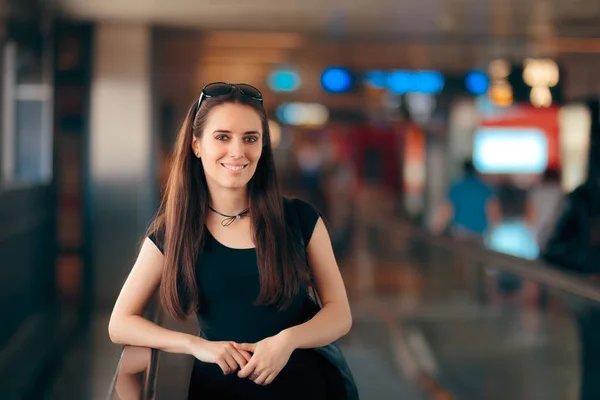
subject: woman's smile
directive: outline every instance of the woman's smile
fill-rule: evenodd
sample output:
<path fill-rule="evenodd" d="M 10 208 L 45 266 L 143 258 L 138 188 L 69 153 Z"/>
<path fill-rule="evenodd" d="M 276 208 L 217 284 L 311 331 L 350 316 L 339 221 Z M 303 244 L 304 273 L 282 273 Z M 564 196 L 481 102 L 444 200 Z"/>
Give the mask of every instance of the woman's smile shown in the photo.
<path fill-rule="evenodd" d="M 225 163 L 221 163 L 222 166 L 229 172 L 233 174 L 238 174 L 248 166 L 248 164 L 237 164 Z"/>

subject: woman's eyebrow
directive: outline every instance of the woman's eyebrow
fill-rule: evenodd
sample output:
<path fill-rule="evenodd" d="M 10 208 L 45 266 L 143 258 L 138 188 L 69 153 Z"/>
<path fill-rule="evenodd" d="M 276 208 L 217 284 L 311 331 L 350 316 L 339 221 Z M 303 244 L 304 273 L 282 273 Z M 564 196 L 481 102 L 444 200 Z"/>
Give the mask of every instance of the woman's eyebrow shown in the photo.
<path fill-rule="evenodd" d="M 212 132 L 214 133 L 222 133 L 231 134 L 232 132 L 233 131 L 222 129 L 218 129 Z M 257 134 L 260 135 L 260 132 L 253 130 L 252 131 L 248 131 L 244 132 L 244 136 L 245 135 Z"/>

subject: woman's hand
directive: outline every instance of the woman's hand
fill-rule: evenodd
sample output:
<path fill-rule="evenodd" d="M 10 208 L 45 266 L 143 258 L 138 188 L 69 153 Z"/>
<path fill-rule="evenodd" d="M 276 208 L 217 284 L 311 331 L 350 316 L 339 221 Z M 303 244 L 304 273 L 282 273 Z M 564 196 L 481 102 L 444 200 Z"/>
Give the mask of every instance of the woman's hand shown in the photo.
<path fill-rule="evenodd" d="M 254 344 L 242 343 L 244 344 L 235 344 L 236 349 L 253 353 L 250 362 L 238 373 L 238 377 L 243 378 L 248 378 L 255 383 L 261 385 L 270 385 L 287 363 L 294 349 L 283 335 L 274 335 Z"/>
<path fill-rule="evenodd" d="M 202 362 L 218 364 L 225 375 L 229 374 L 245 367 L 251 359 L 249 352 L 235 347 L 236 342 L 215 342 L 206 340 L 198 337 L 193 340 L 191 345 L 190 352 L 193 356 Z"/>

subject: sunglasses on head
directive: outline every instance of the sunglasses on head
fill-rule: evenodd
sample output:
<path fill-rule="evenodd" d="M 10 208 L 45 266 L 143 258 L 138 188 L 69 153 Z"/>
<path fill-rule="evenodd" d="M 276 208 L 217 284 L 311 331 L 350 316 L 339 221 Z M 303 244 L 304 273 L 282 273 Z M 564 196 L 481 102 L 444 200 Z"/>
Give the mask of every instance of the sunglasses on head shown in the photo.
<path fill-rule="evenodd" d="M 215 82 L 207 85 L 203 88 L 197 103 L 195 113 L 199 110 L 202 102 L 204 98 L 210 98 L 222 96 L 230 94 L 233 90 L 237 90 L 244 96 L 263 103 L 263 98 L 261 92 L 256 88 L 250 85 L 242 83 L 237 84 L 233 84 L 225 82 Z"/>

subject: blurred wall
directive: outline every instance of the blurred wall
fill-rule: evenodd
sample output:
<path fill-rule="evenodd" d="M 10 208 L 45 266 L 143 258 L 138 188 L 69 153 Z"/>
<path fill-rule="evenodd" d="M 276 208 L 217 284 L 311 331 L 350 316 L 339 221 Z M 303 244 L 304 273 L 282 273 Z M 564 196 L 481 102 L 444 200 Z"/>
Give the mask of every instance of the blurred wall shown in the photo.
<path fill-rule="evenodd" d="M 559 59 L 564 72 L 564 76 L 566 95 L 565 97 L 570 100 L 582 100 L 591 97 L 597 97 L 600 93 L 600 74 L 597 72 L 600 68 L 600 47 L 597 47 L 596 52 L 592 53 L 575 53 L 562 54 Z"/>
<path fill-rule="evenodd" d="M 2 318 L 0 325 L 0 348 L 3 348 L 5 343 L 16 331 L 23 321 L 42 313 L 53 305 L 54 281 L 53 199 L 51 187 L 46 186 L 29 186 L 31 187 L 16 188 L 0 193 L 0 266 L 0 314 Z"/>
<path fill-rule="evenodd" d="M 144 232 L 155 208 L 154 174 L 152 166 L 151 87 L 151 29 L 143 25 L 123 25 L 100 23 L 95 27 L 91 100 L 91 125 L 89 146 L 92 260 L 95 305 L 111 307 L 136 257 L 141 236 Z"/>
<path fill-rule="evenodd" d="M 15 146 L 18 125 L 14 123 L 18 99 L 15 88 L 26 79 L 18 75 L 18 68 L 25 69 L 33 64 L 15 56 L 19 49 L 22 54 L 33 49 L 32 43 L 42 48 L 44 43 L 38 40 L 41 31 L 32 16 L 14 7 L 20 4 L 0 2 L 0 36 L 0 74 L 2 78 L 0 84 L 0 140 L 6 147 L 0 151 L 1 166 L 0 195 L 0 314 L 2 318 L 0 325 L 0 358 L 0 379 L 3 384 L 4 372 L 16 373 L 16 366 L 11 363 L 22 349 L 31 347 L 32 327 L 49 315 L 56 305 L 54 272 L 55 230 L 53 186 L 46 179 L 27 179 L 15 172 L 18 161 L 16 151 L 11 152 L 11 145 Z M 48 58 L 41 57 L 34 65 L 34 70 L 42 74 L 49 67 Z M 2 386 L 4 395 L 17 385 L 10 385 Z M 18 10 L 21 18 L 17 20 L 11 18 Z M 34 154 L 39 158 L 50 156 L 38 153 Z M 28 132 L 40 133 L 30 127 Z M 7 51 L 8 44 L 15 52 Z"/>

